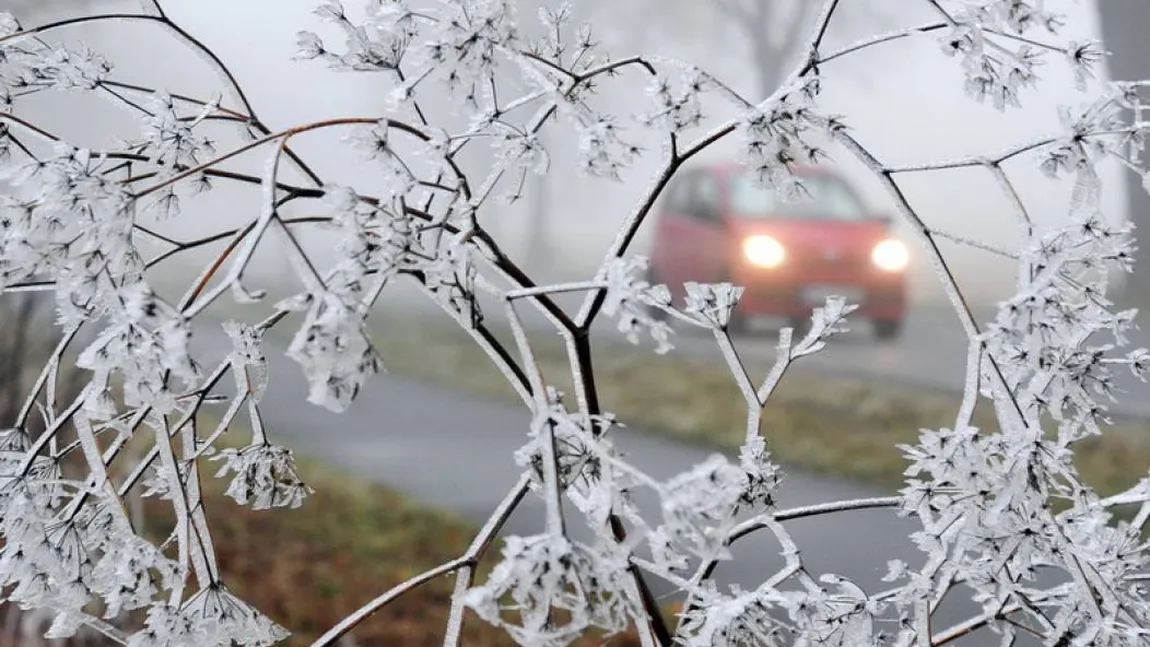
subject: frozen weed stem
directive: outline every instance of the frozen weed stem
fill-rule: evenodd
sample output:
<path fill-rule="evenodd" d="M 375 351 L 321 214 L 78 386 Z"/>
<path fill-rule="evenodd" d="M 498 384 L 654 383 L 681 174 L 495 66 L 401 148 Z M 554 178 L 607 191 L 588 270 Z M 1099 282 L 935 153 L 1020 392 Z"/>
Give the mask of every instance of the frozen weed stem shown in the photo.
<path fill-rule="evenodd" d="M 308 401 L 338 413 L 353 405 L 367 378 L 383 366 L 366 331 L 373 304 L 397 281 L 415 282 L 484 349 L 534 416 L 516 458 L 521 474 L 466 553 L 384 593 L 316 641 L 327 646 L 403 593 L 443 574 L 458 578 L 445 643 L 456 644 L 468 608 L 527 647 L 565 645 L 588 630 L 637 629 L 645 645 L 940 645 L 975 631 L 995 632 L 1006 645 L 1025 635 L 1049 645 L 1148 645 L 1144 523 L 1150 515 L 1150 486 L 1102 500 L 1076 474 L 1072 459 L 1076 443 L 1104 429 L 1114 370 L 1145 374 L 1150 353 L 1122 348 L 1135 313 L 1115 311 L 1106 294 L 1110 270 L 1131 270 L 1132 231 L 1109 224 L 1099 211 L 1098 161 L 1116 156 L 1133 169 L 1144 130 L 1137 84 L 1111 84 L 1084 107 L 1061 110 L 1061 131 L 976 158 L 887 166 L 849 131 L 850 117 L 821 110 L 822 68 L 858 51 L 926 33 L 962 68 L 969 96 L 1007 110 L 1023 101 L 1042 61 L 1068 65 L 1083 83 L 1103 56 L 1099 45 L 1060 40 L 1060 20 L 1038 0 L 920 0 L 936 14 L 933 23 L 828 51 L 824 38 L 842 2 L 824 2 L 795 67 L 765 99 L 745 98 L 694 65 L 640 56 L 610 58 L 565 7 L 540 12 L 541 37 L 529 37 L 510 3 L 493 0 L 373 1 L 354 13 L 327 1 L 315 13 L 347 40 L 338 48 L 316 33 L 299 32 L 298 57 L 393 82 L 387 114 L 343 116 L 275 131 L 267 127 L 223 61 L 170 17 L 160 0 L 146 0 L 140 13 L 96 15 L 31 27 L 0 13 L 0 164 L 6 189 L 0 197 L 0 289 L 52 292 L 65 335 L 17 416 L 0 435 L 0 586 L 7 602 L 57 614 L 48 635 L 65 638 L 87 625 L 131 647 L 272 644 L 287 632 L 228 591 L 216 562 L 199 479 L 202 459 L 221 460 L 235 505 L 298 507 L 311 492 L 259 413 L 268 375 L 263 334 L 302 313 L 287 352 L 309 379 Z M 821 159 L 826 141 L 857 157 L 882 181 L 920 241 L 970 339 L 964 398 L 951 429 L 925 430 L 907 454 L 906 486 L 895 496 L 779 511 L 774 501 L 783 476 L 759 431 L 761 411 L 789 365 L 824 347 L 846 325 L 855 306 L 835 298 L 816 310 L 803 339 L 781 334 L 775 368 L 760 378 L 748 374 L 726 330 L 742 288 L 690 283 L 683 306 L 642 277 L 646 260 L 630 252 L 636 234 L 672 175 L 703 149 L 729 136 L 741 138 L 745 162 L 761 182 L 792 199 L 803 199 L 794 164 Z M 659 352 L 671 351 L 673 332 L 658 312 L 712 332 L 747 405 L 747 439 L 736 459 L 718 455 L 665 482 L 630 465 L 611 442 L 618 421 L 600 408 L 588 331 L 599 316 L 613 317 L 629 340 L 652 337 Z M 517 197 L 528 173 L 577 172 L 617 182 L 641 154 L 637 132 L 661 137 L 661 166 L 609 245 L 596 276 L 563 285 L 538 285 L 513 262 L 484 225 L 500 192 Z M 1017 290 L 988 325 L 977 322 L 935 241 L 947 237 L 902 194 L 900 176 L 983 167 L 1011 200 L 1020 233 Z M 870 593 L 839 575 L 809 571 L 786 525 L 792 518 L 885 507 L 915 520 L 922 564 L 889 563 L 890 590 Z M 219 97 L 188 97 L 119 78 L 112 60 L 61 41 L 69 31 L 101 21 L 132 21 L 171 33 L 173 46 L 192 48 L 220 77 Z M 64 90 L 90 92 L 139 117 L 139 137 L 108 150 L 82 150 L 37 124 L 26 97 Z M 223 182 L 260 189 L 260 207 L 234 228 L 183 240 L 164 235 L 158 225 Z M 373 195 L 321 175 L 290 144 L 297 135 L 337 129 L 376 171 L 382 189 Z M 1037 226 L 1020 200 L 1003 163 L 1021 156 L 1074 183 L 1073 199 L 1057 226 Z M 711 575 L 738 538 L 764 530 L 776 537 L 786 564 L 751 591 L 719 587 Z M 259 325 L 224 324 L 235 349 L 215 368 L 201 365 L 187 343 L 205 308 L 226 296 L 266 317 Z M 575 393 L 560 394 L 538 368 L 520 321 L 523 306 L 542 311 L 565 341 Z M 244 276 L 257 248 L 272 244 L 275 231 L 303 289 L 270 307 Z M 538 495 L 547 506 L 540 534 L 506 539 L 499 564 L 485 582 L 475 582 L 475 567 L 519 502 Z M 162 295 L 149 281 L 149 270 L 182 253 L 220 241 L 228 242 L 179 295 Z M 138 534 L 124 503 L 135 488 L 171 502 L 172 534 L 157 546 Z M 648 84 L 648 107 L 633 122 L 595 107 L 595 89 L 608 82 Z M 59 404 L 52 395 L 65 350 L 82 328 L 94 335 L 77 357 L 88 383 L 76 400 Z M 309 256 L 299 238 L 309 225 L 337 233 L 339 259 L 328 268 Z M 479 295 L 495 295 L 512 321 L 515 345 L 505 348 L 485 326 Z M 541 130 L 566 131 L 580 142 L 577 168 L 553 168 Z M 953 628 L 931 622 L 944 597 L 968 594 L 984 611 Z M 224 420 L 213 430 L 200 428 L 196 414 L 230 372 L 235 381 Z M 688 597 L 677 626 L 666 623 L 650 590 L 652 577 L 671 583 Z M 212 447 L 243 414 L 253 435 L 246 447 L 219 452 Z M 255 149 L 268 155 L 261 175 L 224 168 L 223 163 Z M 705 93 L 725 100 L 730 115 L 708 127 L 701 108 Z M 981 398 L 995 409 L 996 428 L 972 429 L 972 412 Z M 435 115 L 427 96 L 448 96 L 465 120 Z M 659 495 L 657 515 L 643 515 L 632 495 L 642 489 Z M 566 312 L 552 297 L 561 292 L 586 293 L 578 312 Z M 291 203 L 312 203 L 322 215 L 291 219 L 282 212 Z M 482 169 L 465 171 L 460 152 L 478 148 L 487 156 Z M 1141 504 L 1133 523 L 1115 522 L 1110 507 Z M 238 127 L 232 140 L 218 142 L 207 130 L 220 122 Z M 587 524 L 594 540 L 578 542 L 567 533 L 573 523 Z M 151 447 L 138 456 L 120 451 L 137 436 Z M 131 625 L 128 612 L 141 609 L 143 625 Z"/>

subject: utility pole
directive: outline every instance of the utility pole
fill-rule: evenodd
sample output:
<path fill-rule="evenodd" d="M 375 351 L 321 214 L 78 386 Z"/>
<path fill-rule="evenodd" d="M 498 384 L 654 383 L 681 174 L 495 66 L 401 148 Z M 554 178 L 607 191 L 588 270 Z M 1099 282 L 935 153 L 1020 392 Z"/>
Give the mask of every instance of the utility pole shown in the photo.
<path fill-rule="evenodd" d="M 1145 0 L 1096 0 L 1105 48 L 1112 53 L 1108 60 L 1110 79 L 1117 81 L 1131 81 L 1150 78 L 1150 42 L 1146 38 L 1146 31 L 1150 26 L 1150 4 Z M 1126 296 L 1141 304 L 1150 303 L 1150 196 L 1140 180 L 1133 179 L 1127 183 L 1126 200 L 1129 220 L 1137 227 L 1138 249 L 1135 255 L 1135 271 L 1126 284 Z M 1150 164 L 1150 151 L 1143 149 L 1140 161 L 1144 165 Z"/>
<path fill-rule="evenodd" d="M 545 277 L 555 269 L 551 253 L 548 222 L 552 206 L 550 202 L 550 173 L 538 174 L 530 173 L 527 181 L 529 192 L 529 200 L 525 234 L 524 238 L 526 249 L 525 263 L 529 271 L 539 274 Z M 547 148 L 545 130 L 541 129 L 537 135 L 541 145 Z"/>

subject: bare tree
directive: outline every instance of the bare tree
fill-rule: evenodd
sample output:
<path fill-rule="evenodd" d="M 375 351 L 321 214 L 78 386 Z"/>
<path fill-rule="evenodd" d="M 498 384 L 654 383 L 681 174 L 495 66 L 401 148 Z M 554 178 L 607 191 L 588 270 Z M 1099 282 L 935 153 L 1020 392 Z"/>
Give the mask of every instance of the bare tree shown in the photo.
<path fill-rule="evenodd" d="M 645 46 L 652 46 L 650 32 L 657 25 L 664 26 L 668 38 L 692 44 L 698 49 L 724 56 L 734 53 L 745 62 L 752 75 L 751 82 L 742 86 L 755 97 L 766 97 L 775 89 L 802 53 L 799 47 L 818 15 L 821 3 L 804 0 L 639 0 L 623 3 L 596 0 L 595 11 L 616 20 L 629 39 L 633 38 Z M 839 10 L 847 21 L 880 22 L 884 15 L 870 3 L 850 3 Z"/>
<path fill-rule="evenodd" d="M 756 75 L 757 96 L 768 96 L 781 80 L 788 65 L 792 64 L 796 49 L 819 11 L 819 3 L 800 0 L 712 0 L 715 6 L 726 18 L 726 23 L 730 32 L 740 32 L 742 45 L 746 50 Z"/>

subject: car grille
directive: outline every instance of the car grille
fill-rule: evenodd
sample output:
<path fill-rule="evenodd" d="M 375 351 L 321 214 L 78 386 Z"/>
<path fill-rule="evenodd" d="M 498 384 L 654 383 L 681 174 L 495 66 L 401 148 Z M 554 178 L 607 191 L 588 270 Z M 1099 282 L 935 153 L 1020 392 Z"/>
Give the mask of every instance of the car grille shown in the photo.
<path fill-rule="evenodd" d="M 843 250 L 837 253 L 829 253 L 823 248 L 795 250 L 790 258 L 793 267 L 808 270 L 822 270 L 827 271 L 869 268 L 869 257 L 855 250 Z"/>

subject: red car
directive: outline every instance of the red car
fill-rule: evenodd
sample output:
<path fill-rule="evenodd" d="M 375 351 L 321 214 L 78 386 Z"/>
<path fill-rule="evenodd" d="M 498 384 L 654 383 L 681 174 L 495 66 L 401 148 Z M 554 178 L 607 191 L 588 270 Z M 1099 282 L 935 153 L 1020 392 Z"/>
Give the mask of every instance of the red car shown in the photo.
<path fill-rule="evenodd" d="M 738 332 L 751 317 L 781 317 L 802 331 L 814 307 L 820 306 L 828 295 L 839 295 L 860 306 L 853 316 L 871 320 L 876 338 L 889 339 L 898 336 L 907 308 L 907 267 L 910 259 L 906 246 L 891 235 L 889 218 L 871 213 L 844 177 L 826 166 L 796 169 L 810 197 L 799 202 L 783 202 L 772 190 L 760 188 L 745 168 L 734 163 L 682 169 L 666 188 L 655 223 L 649 279 L 652 284 L 667 283 L 677 303 L 682 303 L 685 282 L 713 283 L 727 281 L 746 287 L 730 327 Z"/>

